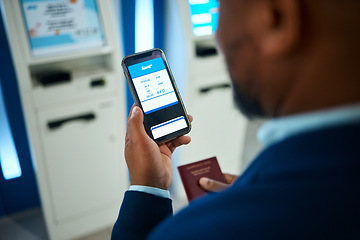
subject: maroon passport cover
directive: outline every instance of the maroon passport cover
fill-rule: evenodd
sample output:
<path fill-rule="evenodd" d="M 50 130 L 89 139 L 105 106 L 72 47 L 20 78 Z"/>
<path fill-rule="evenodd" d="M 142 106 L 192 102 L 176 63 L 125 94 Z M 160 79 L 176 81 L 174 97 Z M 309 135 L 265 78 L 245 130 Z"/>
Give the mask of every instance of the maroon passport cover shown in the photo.
<path fill-rule="evenodd" d="M 186 194 L 189 202 L 201 196 L 207 193 L 200 187 L 199 182 L 200 178 L 205 177 L 225 183 L 226 181 L 222 172 L 219 165 L 216 156 L 208 159 L 203 160 L 193 163 L 177 167 L 185 189 Z"/>

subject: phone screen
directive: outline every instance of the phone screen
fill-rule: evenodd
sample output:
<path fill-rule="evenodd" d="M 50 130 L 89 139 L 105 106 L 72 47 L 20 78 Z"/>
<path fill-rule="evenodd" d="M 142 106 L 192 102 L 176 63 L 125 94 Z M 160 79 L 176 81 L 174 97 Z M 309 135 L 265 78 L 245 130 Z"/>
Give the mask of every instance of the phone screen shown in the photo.
<path fill-rule="evenodd" d="M 145 114 L 148 114 L 152 112 L 158 111 L 162 109 L 178 103 L 176 95 L 163 61 L 161 58 L 156 58 L 145 62 L 129 66 L 129 71 L 131 76 Z"/>
<path fill-rule="evenodd" d="M 132 91 L 134 96 L 144 112 L 145 122 L 145 126 L 150 136 L 151 136 L 156 140 L 165 141 L 182 134 L 187 133 L 190 129 L 190 124 L 185 110 L 175 84 L 161 52 L 156 52 L 160 50 L 155 50 L 155 52 L 151 57 L 136 57 L 134 61 L 129 60 L 130 64 L 127 66 L 128 72 L 131 78 L 131 84 L 135 91 Z"/>

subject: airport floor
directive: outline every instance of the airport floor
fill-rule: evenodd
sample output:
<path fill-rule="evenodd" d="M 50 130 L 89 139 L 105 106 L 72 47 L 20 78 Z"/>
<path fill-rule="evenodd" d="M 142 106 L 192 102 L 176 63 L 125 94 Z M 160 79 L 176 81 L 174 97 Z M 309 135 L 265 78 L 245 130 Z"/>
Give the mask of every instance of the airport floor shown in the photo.
<path fill-rule="evenodd" d="M 48 240 L 45 224 L 42 212 L 40 208 L 29 210 L 24 212 L 5 217 L 0 219 L 0 240 Z M 85 237 L 76 240 L 105 240 L 110 239 L 111 229 L 109 228 Z"/>
<path fill-rule="evenodd" d="M 12 215 L 6 217 L 0 218 L 0 240 L 49 240 L 46 229 L 44 218 L 40 207 L 34 209 Z M 74 240 L 109 240 L 111 235 L 111 228 L 108 228 L 84 237 L 76 239 Z M 187 205 L 187 201 L 180 201 L 173 198 L 173 205 L 174 211 L 178 211 L 186 205 Z"/>

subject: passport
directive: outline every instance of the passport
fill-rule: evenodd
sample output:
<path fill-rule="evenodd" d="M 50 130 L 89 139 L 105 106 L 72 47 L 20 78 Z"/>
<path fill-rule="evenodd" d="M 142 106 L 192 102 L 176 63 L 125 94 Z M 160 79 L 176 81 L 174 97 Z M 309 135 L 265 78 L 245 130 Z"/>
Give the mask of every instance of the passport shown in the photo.
<path fill-rule="evenodd" d="M 216 157 L 213 157 L 208 159 L 203 160 L 189 164 L 184 165 L 177 167 L 185 190 L 189 202 L 190 202 L 197 198 L 207 194 L 207 192 L 200 187 L 199 182 L 200 178 L 205 177 L 225 183 L 227 183 L 221 170 Z"/>

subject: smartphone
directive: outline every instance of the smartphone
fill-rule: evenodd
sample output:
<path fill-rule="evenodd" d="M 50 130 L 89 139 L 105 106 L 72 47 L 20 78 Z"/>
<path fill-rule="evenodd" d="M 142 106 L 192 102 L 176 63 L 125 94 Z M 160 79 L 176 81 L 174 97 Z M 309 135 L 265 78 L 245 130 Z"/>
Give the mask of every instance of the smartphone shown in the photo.
<path fill-rule="evenodd" d="M 160 143 L 165 142 L 190 132 L 191 126 L 187 113 L 181 98 L 174 79 L 166 59 L 163 51 L 159 49 L 154 49 L 127 56 L 122 60 L 122 67 L 136 105 L 140 107 L 144 114 L 144 125 L 147 133 L 155 142 Z"/>

